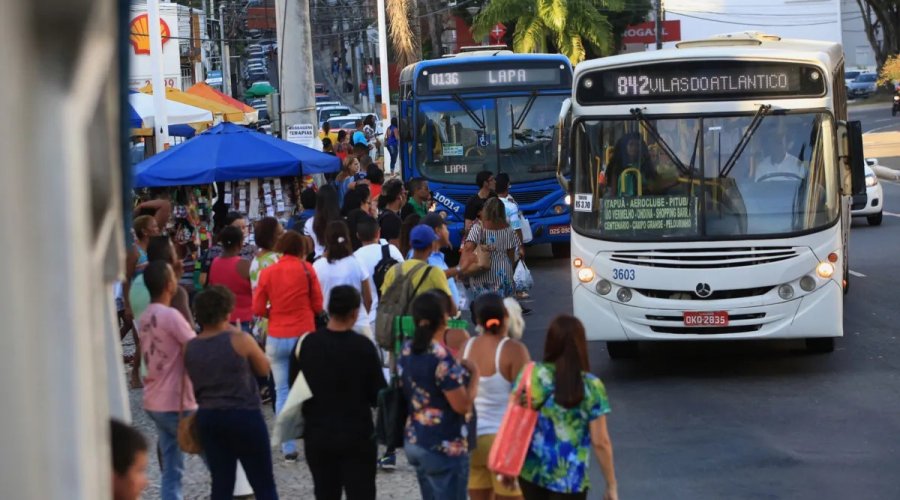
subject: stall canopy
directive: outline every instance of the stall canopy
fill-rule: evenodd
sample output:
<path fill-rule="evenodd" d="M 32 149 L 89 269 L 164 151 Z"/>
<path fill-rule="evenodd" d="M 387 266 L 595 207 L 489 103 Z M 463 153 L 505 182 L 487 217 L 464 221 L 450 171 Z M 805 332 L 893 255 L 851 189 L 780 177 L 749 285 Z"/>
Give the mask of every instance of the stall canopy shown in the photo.
<path fill-rule="evenodd" d="M 213 118 L 212 113 L 206 110 L 178 102 L 168 100 L 166 104 L 167 120 L 169 125 L 191 124 L 193 123 L 210 122 Z M 129 104 L 136 114 L 142 121 L 144 127 L 153 127 L 154 121 L 154 107 L 152 95 L 138 92 L 129 93 Z"/>
<path fill-rule="evenodd" d="M 266 177 L 276 177 L 338 172 L 341 163 L 337 157 L 300 145 L 289 142 L 230 123 L 222 123 L 195 137 L 141 162 L 134 167 L 134 187 L 156 187 L 203 184 Z"/>
<path fill-rule="evenodd" d="M 187 93 L 224 104 L 243 111 L 246 119 L 246 123 L 253 123 L 258 121 L 258 112 L 254 108 L 215 89 L 205 83 L 201 82 L 194 85 L 186 91 Z"/>
<path fill-rule="evenodd" d="M 170 87 L 166 87 L 166 99 L 210 111 L 215 117 L 220 117 L 222 121 L 245 124 L 246 118 L 243 110 L 220 102 L 192 94 Z M 153 87 L 149 84 L 139 90 L 141 92 L 152 95 L 153 91 Z"/>

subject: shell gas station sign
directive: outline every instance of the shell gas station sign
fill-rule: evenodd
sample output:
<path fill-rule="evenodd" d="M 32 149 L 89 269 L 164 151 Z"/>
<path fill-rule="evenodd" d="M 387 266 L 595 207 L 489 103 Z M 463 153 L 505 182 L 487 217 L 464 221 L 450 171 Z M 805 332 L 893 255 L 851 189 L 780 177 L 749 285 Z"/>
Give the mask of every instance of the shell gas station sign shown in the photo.
<path fill-rule="evenodd" d="M 129 27 L 129 40 L 131 48 L 129 52 L 129 88 L 134 91 L 151 83 L 150 42 L 150 25 L 145 2 L 140 4 L 135 3 L 131 5 Z M 181 89 L 181 63 L 179 42 L 177 4 L 171 3 L 161 3 L 160 8 L 160 30 L 162 37 L 162 45 L 163 51 L 162 60 L 165 85 Z"/>

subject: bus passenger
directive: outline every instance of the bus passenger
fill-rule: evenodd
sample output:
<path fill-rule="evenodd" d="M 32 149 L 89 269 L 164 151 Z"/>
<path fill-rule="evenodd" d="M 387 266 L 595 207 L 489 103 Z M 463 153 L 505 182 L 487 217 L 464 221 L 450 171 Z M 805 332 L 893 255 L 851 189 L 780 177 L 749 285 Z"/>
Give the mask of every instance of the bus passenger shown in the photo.
<path fill-rule="evenodd" d="M 645 194 L 650 183 L 656 179 L 657 175 L 651 159 L 649 150 L 638 132 L 634 132 L 625 135 L 618 140 L 613 153 L 613 157 L 606 171 L 607 196 L 626 196 L 631 197 Z"/>
<path fill-rule="evenodd" d="M 800 159 L 789 153 L 785 134 L 772 130 L 763 134 L 757 142 L 758 148 L 758 157 L 755 163 L 754 176 L 756 181 L 764 180 L 768 177 L 783 180 L 789 178 L 805 178 L 806 174 Z"/>

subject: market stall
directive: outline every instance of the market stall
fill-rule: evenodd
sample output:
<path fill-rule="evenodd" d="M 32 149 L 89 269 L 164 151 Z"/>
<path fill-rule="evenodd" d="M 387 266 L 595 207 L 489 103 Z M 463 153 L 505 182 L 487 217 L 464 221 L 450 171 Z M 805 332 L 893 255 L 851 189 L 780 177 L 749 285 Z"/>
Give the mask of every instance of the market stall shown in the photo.
<path fill-rule="evenodd" d="M 206 110 L 212 113 L 215 121 L 219 122 L 223 121 L 241 124 L 249 124 L 243 110 L 227 104 L 200 96 L 182 91 L 171 87 L 165 87 L 167 101 L 180 103 Z M 139 89 L 140 92 L 153 96 L 153 86 L 149 84 Z"/>
<path fill-rule="evenodd" d="M 219 91 L 210 86 L 202 82 L 196 84 L 189 88 L 186 92 L 210 100 L 217 101 L 243 111 L 246 119 L 246 123 L 254 123 L 258 121 L 258 111 L 250 106 Z"/>

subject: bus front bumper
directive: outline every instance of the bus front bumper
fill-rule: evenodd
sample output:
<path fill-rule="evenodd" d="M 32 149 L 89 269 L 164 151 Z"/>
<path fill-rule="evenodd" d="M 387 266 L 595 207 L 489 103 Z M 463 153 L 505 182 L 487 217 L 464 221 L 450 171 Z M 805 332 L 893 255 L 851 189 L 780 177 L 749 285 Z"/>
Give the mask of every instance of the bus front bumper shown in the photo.
<path fill-rule="evenodd" d="M 614 297 L 608 298 L 595 293 L 584 286 L 576 286 L 574 294 L 574 313 L 586 327 L 588 340 L 613 341 L 729 340 L 744 339 L 834 337 L 842 336 L 843 312 L 843 292 L 837 283 L 830 281 L 811 293 L 797 299 L 744 307 L 729 307 L 729 300 L 699 302 L 695 308 L 685 309 L 642 307 L 620 303 Z M 716 328 L 684 326 L 682 314 L 686 311 L 727 311 L 730 319 L 728 326 Z"/>

